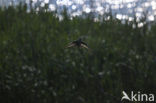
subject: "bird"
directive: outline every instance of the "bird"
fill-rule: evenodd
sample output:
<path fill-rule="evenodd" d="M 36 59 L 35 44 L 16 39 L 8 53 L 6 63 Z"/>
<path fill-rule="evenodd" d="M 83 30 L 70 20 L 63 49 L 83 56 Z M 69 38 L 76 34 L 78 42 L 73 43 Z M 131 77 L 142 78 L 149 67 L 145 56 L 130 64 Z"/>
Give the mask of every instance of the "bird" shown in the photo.
<path fill-rule="evenodd" d="M 80 37 L 79 39 L 74 41 L 70 43 L 69 44 L 67 47 L 67 48 L 74 47 L 82 47 L 88 49 L 90 48 L 88 46 L 85 42 L 84 43 Z"/>

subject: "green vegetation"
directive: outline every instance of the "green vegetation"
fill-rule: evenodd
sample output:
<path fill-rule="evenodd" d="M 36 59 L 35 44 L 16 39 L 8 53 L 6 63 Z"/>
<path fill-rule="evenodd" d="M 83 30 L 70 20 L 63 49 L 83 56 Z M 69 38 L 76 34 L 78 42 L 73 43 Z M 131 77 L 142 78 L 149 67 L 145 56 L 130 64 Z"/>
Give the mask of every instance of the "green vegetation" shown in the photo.
<path fill-rule="evenodd" d="M 43 8 L 38 12 L 31 10 L 28 14 L 27 7 L 18 6 L 17 8 L 11 7 L 4 9 L 0 9 L 0 102 L 3 103 L 116 103 L 120 101 L 122 94 L 121 94 L 124 89 L 128 93 L 131 91 L 139 91 L 145 93 L 156 93 L 156 45 L 156 24 L 151 25 L 151 29 L 149 29 L 147 24 L 140 28 L 132 28 L 138 24 L 135 20 L 131 22 L 125 21 L 124 24 L 110 15 L 105 15 L 102 17 L 100 22 L 94 22 L 89 15 L 85 18 L 75 17 L 71 20 L 68 16 L 66 12 L 61 13 L 64 19 L 60 21 L 54 12 L 44 12 L 47 8 Z M 91 52 L 83 48 L 66 48 L 69 42 L 79 38 L 81 36 L 91 49 Z M 110 16 L 109 21 L 104 19 Z"/>

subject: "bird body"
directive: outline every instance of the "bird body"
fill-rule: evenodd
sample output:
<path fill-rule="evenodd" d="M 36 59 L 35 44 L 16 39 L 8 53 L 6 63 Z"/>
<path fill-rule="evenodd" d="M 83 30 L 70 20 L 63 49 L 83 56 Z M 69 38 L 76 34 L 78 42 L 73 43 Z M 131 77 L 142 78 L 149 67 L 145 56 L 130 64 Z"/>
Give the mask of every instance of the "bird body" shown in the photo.
<path fill-rule="evenodd" d="M 89 49 L 86 43 L 81 40 L 81 38 L 79 39 L 74 41 L 70 43 L 67 47 L 67 48 L 76 46 L 77 47 L 82 47 L 88 49 Z"/>

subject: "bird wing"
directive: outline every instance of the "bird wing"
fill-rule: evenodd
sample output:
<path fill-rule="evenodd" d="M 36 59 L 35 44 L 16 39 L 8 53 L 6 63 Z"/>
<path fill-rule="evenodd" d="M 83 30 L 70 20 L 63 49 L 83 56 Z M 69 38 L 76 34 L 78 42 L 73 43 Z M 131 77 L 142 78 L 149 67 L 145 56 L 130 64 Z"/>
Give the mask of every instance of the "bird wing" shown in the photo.
<path fill-rule="evenodd" d="M 67 47 L 67 48 L 71 47 L 76 46 L 75 42 L 71 42 Z"/>
<path fill-rule="evenodd" d="M 81 47 L 83 47 L 87 49 L 89 49 L 86 43 L 82 42 L 81 43 Z"/>
<path fill-rule="evenodd" d="M 81 41 L 81 44 L 83 44 L 87 46 L 87 44 L 85 42 Z"/>

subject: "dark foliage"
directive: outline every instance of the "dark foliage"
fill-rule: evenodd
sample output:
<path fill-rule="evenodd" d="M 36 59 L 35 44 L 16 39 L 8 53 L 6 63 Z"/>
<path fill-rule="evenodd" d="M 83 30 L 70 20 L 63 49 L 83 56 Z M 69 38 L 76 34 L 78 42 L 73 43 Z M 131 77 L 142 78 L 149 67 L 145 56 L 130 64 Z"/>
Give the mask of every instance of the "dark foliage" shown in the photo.
<path fill-rule="evenodd" d="M 0 9 L 0 102 L 3 103 L 119 103 L 121 98 L 121 92 L 124 90 L 128 92 L 133 91 L 140 91 L 144 93 L 156 93 L 156 75 L 155 77 L 156 69 L 156 24 L 152 25 L 150 31 L 147 24 L 140 28 L 133 28 L 133 26 L 138 24 L 135 20 L 131 22 L 125 21 L 124 25 L 120 20 L 115 19 L 111 16 L 109 20 L 104 20 L 108 16 L 103 16 L 100 22 L 95 22 L 90 18 L 86 16 L 85 18 L 75 17 L 71 20 L 68 16 L 66 12 L 62 13 L 64 19 L 60 21 L 54 12 L 48 12 L 45 8 L 41 8 L 40 12 L 36 12 L 32 9 L 28 14 L 27 7 L 17 6 L 19 7 L 10 7 L 6 9 Z M 80 37 L 82 37 L 84 41 L 88 43 L 91 51 L 81 48 L 66 48 L 69 42 L 70 42 Z"/>

